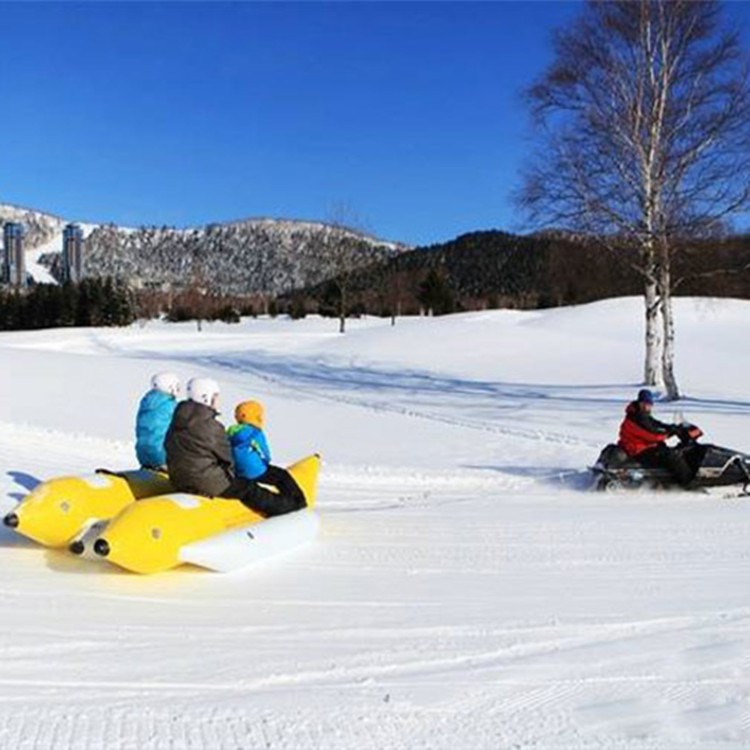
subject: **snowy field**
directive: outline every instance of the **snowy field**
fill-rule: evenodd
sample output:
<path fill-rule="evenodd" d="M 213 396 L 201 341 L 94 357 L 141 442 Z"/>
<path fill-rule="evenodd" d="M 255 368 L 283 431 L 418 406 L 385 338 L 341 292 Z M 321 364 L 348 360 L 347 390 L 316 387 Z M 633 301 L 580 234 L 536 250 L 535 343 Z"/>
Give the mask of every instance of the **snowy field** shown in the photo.
<path fill-rule="evenodd" d="M 38 547 L 0 530 L 0 748 L 389 748 L 488 748 L 750 748 L 750 501 L 684 493 L 619 495 L 588 493 L 584 469 L 616 434 L 624 405 L 638 387 L 642 349 L 639 300 L 629 299 L 543 312 L 497 311 L 429 319 L 353 321 L 346 336 L 336 335 L 336 321 L 248 320 L 237 326 L 150 325 L 122 330 L 70 330 L 0 334 L 0 484 L 3 514 L 35 483 L 59 474 L 133 466 L 131 433 L 134 410 L 152 372 L 162 369 L 213 376 L 222 383 L 227 417 L 238 399 L 263 399 L 276 460 L 285 463 L 317 449 L 326 457 L 319 503 L 324 527 L 318 542 L 267 565 L 228 576 L 186 569 L 147 579 Z M 678 408 L 717 442 L 750 452 L 750 302 L 678 300 L 678 373 L 688 397 Z M 672 420 L 675 409 L 662 407 L 656 414 Z"/>

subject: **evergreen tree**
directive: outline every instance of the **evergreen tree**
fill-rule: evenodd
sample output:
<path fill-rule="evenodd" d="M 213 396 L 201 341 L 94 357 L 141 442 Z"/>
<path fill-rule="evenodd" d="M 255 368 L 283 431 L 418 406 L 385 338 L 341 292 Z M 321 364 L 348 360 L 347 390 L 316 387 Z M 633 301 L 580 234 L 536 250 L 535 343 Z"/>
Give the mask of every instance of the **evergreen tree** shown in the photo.
<path fill-rule="evenodd" d="M 292 298 L 289 309 L 289 315 L 294 320 L 304 319 L 307 315 L 307 311 L 306 300 L 304 296 L 300 294 L 296 294 Z"/>
<path fill-rule="evenodd" d="M 0 291 L 0 330 L 34 329 L 70 326 L 88 326 L 95 325 L 122 326 L 132 324 L 135 314 L 133 299 L 126 285 L 120 282 L 93 280 L 85 280 L 78 285 L 67 283 L 61 286 L 50 284 L 34 284 L 24 294 L 17 291 Z"/>
<path fill-rule="evenodd" d="M 451 313 L 455 308 L 455 304 L 454 295 L 448 280 L 447 273 L 431 268 L 419 288 L 418 299 L 425 309 L 436 315 L 441 315 Z"/>
<path fill-rule="evenodd" d="M 88 280 L 83 280 L 78 286 L 78 292 L 76 296 L 74 325 L 78 327 L 89 327 L 93 325 L 92 316 L 92 303 L 90 291 L 90 285 Z"/>
<path fill-rule="evenodd" d="M 78 297 L 79 291 L 78 286 L 67 281 L 60 289 L 60 306 L 59 325 L 65 327 L 75 325 L 78 302 Z"/>

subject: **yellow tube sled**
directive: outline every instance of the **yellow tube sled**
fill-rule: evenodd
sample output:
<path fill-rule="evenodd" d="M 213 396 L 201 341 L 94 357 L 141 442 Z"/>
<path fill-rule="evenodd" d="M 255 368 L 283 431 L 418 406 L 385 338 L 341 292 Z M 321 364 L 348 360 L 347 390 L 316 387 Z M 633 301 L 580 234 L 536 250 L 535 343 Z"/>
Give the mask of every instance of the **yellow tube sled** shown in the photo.
<path fill-rule="evenodd" d="M 14 510 L 5 516 L 4 524 L 21 534 L 45 546 L 60 548 L 68 546 L 85 533 L 93 524 L 111 519 L 136 500 L 163 494 L 172 490 L 167 474 L 141 469 L 119 473 L 98 472 L 90 475 L 55 478 L 40 484 L 24 498 Z"/>
<path fill-rule="evenodd" d="M 219 498 L 212 499 L 187 494 L 176 493 L 159 497 L 152 497 L 126 507 L 108 526 L 100 538 L 94 544 L 95 553 L 128 571 L 145 574 L 167 571 L 188 561 L 180 556 L 182 550 L 193 543 L 241 526 L 248 526 L 262 522 L 264 518 L 236 500 Z M 294 464 L 288 469 L 304 494 L 309 509 L 315 506 L 320 457 L 314 454 Z"/>

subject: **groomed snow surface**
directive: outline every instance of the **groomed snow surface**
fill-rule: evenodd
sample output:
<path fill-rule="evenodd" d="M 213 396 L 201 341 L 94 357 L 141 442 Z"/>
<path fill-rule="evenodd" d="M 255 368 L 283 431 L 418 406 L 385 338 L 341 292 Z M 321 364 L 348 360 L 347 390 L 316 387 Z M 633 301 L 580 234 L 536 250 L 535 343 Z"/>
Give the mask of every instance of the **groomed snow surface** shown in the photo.
<path fill-rule="evenodd" d="M 186 569 L 143 578 L 32 545 L 2 529 L 0 542 L 0 748 L 447 748 L 750 748 L 750 501 L 687 493 L 617 495 L 590 493 L 584 470 L 616 433 L 624 405 L 638 387 L 642 350 L 639 299 L 619 299 L 587 306 L 539 312 L 498 311 L 428 319 L 351 321 L 347 335 L 338 336 L 335 321 L 248 320 L 237 326 L 150 325 L 122 330 L 68 330 L 0 334 L 0 438 L 2 513 L 38 482 L 56 475 L 133 466 L 132 422 L 138 400 L 154 370 L 171 369 L 183 376 L 210 375 L 222 382 L 226 419 L 239 399 L 254 397 L 266 402 L 270 439 L 279 463 L 318 450 L 326 459 L 320 493 L 321 535 L 312 545 L 240 574 L 222 575 Z M 678 408 L 713 440 L 750 452 L 750 302 L 678 300 L 679 374 L 688 398 Z M 672 420 L 675 408 L 661 406 L 656 413 Z"/>

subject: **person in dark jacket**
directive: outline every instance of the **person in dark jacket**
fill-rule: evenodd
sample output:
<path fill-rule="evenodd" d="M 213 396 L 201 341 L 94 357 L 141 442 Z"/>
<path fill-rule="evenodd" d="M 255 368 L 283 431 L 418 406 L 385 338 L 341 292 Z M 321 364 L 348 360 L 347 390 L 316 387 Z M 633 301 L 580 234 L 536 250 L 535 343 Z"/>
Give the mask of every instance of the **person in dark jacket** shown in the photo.
<path fill-rule="evenodd" d="M 627 406 L 625 418 L 621 424 L 618 445 L 631 458 L 635 458 L 644 468 L 666 468 L 680 485 L 686 486 L 693 480 L 695 471 L 691 468 L 680 449 L 669 447 L 666 443 L 668 438 L 678 433 L 679 425 L 670 424 L 659 421 L 652 414 L 654 399 L 652 392 L 643 388 L 638 394 L 638 398 Z"/>
<path fill-rule="evenodd" d="M 216 382 L 207 378 L 194 378 L 188 382 L 187 390 L 188 400 L 183 402 L 177 407 L 165 440 L 166 457 L 170 480 L 177 491 L 209 497 L 235 498 L 251 509 L 266 517 L 276 516 L 299 509 L 305 505 L 304 497 L 292 497 L 282 493 L 274 493 L 250 480 L 234 477 L 231 446 L 224 427 L 217 419 L 220 390 Z"/>

